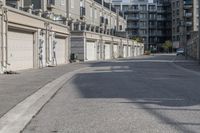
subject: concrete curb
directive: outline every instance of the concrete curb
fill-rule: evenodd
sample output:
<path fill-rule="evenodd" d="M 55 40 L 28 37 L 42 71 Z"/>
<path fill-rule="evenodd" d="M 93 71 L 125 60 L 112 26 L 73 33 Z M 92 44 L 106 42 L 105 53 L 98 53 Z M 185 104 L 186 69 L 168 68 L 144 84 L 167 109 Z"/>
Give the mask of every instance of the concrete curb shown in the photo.
<path fill-rule="evenodd" d="M 32 95 L 28 97 L 24 100 L 18 104 L 12 109 L 5 114 L 0 120 L 0 133 L 20 133 L 26 126 L 31 120 L 42 108 L 56 93 L 64 84 L 76 74 L 89 68 L 87 67 L 85 68 L 80 69 L 64 74 L 64 75 L 49 83 L 36 92 Z"/>

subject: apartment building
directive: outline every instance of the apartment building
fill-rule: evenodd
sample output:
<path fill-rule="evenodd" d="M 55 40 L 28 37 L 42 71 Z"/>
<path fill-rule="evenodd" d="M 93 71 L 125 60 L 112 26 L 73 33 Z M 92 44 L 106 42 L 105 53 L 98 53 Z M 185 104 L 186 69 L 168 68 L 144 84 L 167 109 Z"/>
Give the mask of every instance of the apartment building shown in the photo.
<path fill-rule="evenodd" d="M 127 40 L 125 31 L 127 23 L 122 13 L 114 8 L 109 1 L 106 2 L 102 0 L 72 0 L 70 1 L 66 1 L 67 8 L 62 10 L 60 14 L 67 13 L 67 20 L 68 24 L 71 28 L 71 52 L 77 56 L 78 60 L 88 61 L 89 60 L 99 60 L 115 58 L 119 57 L 127 57 L 133 55 L 131 51 L 132 47 L 131 44 L 132 40 Z M 56 3 L 52 3 L 54 8 L 49 8 L 48 12 L 49 11 L 55 14 L 58 13 L 55 8 L 60 9 L 59 5 L 59 0 Z"/>
<path fill-rule="evenodd" d="M 0 72 L 2 73 L 6 71 L 15 71 L 27 69 L 35 69 L 54 65 L 52 66 L 68 63 L 69 61 L 69 40 L 70 30 L 67 25 L 60 24 L 48 19 L 45 19 L 32 13 L 32 7 L 25 7 L 26 2 L 10 0 L 6 1 L 2 0 L 0 2 L 0 22 L 1 20 L 0 27 L 1 32 L 0 41 L 1 41 L 0 46 Z"/>
<path fill-rule="evenodd" d="M 122 13 L 118 11 L 108 3 L 102 0 L 39 0 L 35 1 L 31 0 L 0 0 L 0 5 L 1 35 L 0 39 L 1 43 L 0 57 L 1 65 L 0 63 L 1 72 L 8 71 L 16 71 L 26 69 L 40 68 L 48 66 L 54 66 L 68 63 L 70 59 L 71 54 L 75 55 L 78 60 L 86 61 L 93 60 L 102 60 L 123 57 L 127 57 L 141 55 L 144 50 L 143 44 L 135 42 L 126 38 L 126 21 Z"/>
<path fill-rule="evenodd" d="M 71 43 L 72 47 L 72 52 L 78 55 L 78 59 L 83 60 L 96 60 L 116 58 L 120 56 L 123 57 L 127 57 L 133 55 L 131 51 L 132 47 L 130 43 L 132 42 L 126 38 L 126 31 L 125 33 L 126 25 L 126 21 L 122 13 L 117 11 L 114 7 L 112 7 L 111 3 L 108 3 L 102 0 L 86 0 L 82 3 L 80 3 L 80 7 L 85 10 L 83 14 L 81 14 L 80 19 L 76 21 L 72 21 L 71 27 L 72 27 L 72 39 Z M 88 51 L 90 51 L 95 51 L 92 53 Z M 82 37 L 85 36 L 85 38 Z M 79 43 L 82 42 L 81 44 Z"/>
<path fill-rule="evenodd" d="M 186 47 L 186 44 L 189 39 L 191 39 L 191 34 L 193 34 L 192 32 L 198 31 L 198 0 L 172 0 L 172 32 L 172 38 L 174 46 L 174 47 L 178 48 L 179 47 Z"/>
<path fill-rule="evenodd" d="M 163 1 L 155 0 L 113 0 L 113 4 L 117 9 L 122 10 L 127 18 L 127 29 L 130 38 L 134 38 L 137 37 L 142 38 L 145 44 L 145 49 L 150 49 L 150 47 L 156 47 L 160 48 L 165 41 L 167 40 L 171 40 L 171 5 L 169 0 L 161 0 Z"/>
<path fill-rule="evenodd" d="M 199 27 L 199 0 L 193 0 L 193 31 L 198 31 Z"/>

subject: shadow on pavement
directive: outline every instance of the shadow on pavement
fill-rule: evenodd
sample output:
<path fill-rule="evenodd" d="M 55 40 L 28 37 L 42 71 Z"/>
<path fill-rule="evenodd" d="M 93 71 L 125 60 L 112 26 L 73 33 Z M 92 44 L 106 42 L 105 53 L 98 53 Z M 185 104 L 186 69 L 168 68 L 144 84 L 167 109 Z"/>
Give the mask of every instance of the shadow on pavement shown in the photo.
<path fill-rule="evenodd" d="M 167 116 L 159 112 L 161 110 L 168 111 L 166 110 L 177 111 L 192 111 L 199 112 L 200 108 L 195 108 L 191 107 L 200 104 L 200 79 L 198 76 L 188 73 L 186 73 L 181 70 L 174 68 L 171 63 L 160 62 L 154 63 L 156 62 L 129 62 L 129 60 L 126 60 L 127 62 L 98 63 L 91 66 L 93 70 L 76 75 L 76 78 L 72 81 L 82 96 L 82 98 L 94 99 L 99 98 L 109 99 L 114 98 L 120 98 L 127 99 L 131 101 L 123 104 L 137 104 L 140 109 L 144 109 L 150 114 L 156 117 L 165 123 L 174 126 L 178 130 L 182 132 L 191 133 L 198 133 L 194 131 L 184 126 L 186 125 L 195 126 L 199 126 L 200 123 L 182 122 L 178 122 L 174 119 Z M 149 105 L 154 105 L 157 107 L 150 108 Z"/>

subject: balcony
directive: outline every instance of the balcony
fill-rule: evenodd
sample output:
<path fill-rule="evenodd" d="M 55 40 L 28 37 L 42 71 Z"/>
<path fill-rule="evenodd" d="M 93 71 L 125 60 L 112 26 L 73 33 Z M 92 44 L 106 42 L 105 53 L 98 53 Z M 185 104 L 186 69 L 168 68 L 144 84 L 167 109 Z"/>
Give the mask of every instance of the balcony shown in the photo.
<path fill-rule="evenodd" d="M 123 12 L 119 11 L 119 16 L 123 17 Z"/>
<path fill-rule="evenodd" d="M 130 8 L 124 12 L 128 13 L 137 13 L 141 10 L 137 9 Z"/>
<path fill-rule="evenodd" d="M 96 2 L 102 5 L 102 0 L 93 0 Z"/>
<path fill-rule="evenodd" d="M 157 12 L 157 10 L 155 9 L 149 9 L 149 12 Z"/>
<path fill-rule="evenodd" d="M 167 19 L 163 17 L 162 17 L 157 17 L 158 22 L 159 21 L 163 21 Z"/>
<path fill-rule="evenodd" d="M 158 9 L 157 12 L 160 13 L 164 13 L 167 12 L 163 9 Z"/>
<path fill-rule="evenodd" d="M 54 8 L 55 6 L 55 0 L 47 0 L 47 8 Z"/>
<path fill-rule="evenodd" d="M 111 7 L 111 12 L 112 10 L 115 14 L 116 12 L 116 7 L 115 9 L 112 5 Z"/>
<path fill-rule="evenodd" d="M 154 29 L 158 28 L 157 27 L 157 25 L 149 25 L 149 28 Z"/>
<path fill-rule="evenodd" d="M 186 21 L 185 24 L 188 28 L 189 27 L 193 25 L 191 21 Z"/>
<path fill-rule="evenodd" d="M 136 29 L 140 28 L 139 25 L 128 25 L 127 28 L 130 29 Z"/>
<path fill-rule="evenodd" d="M 145 25 L 140 25 L 140 29 L 146 29 L 149 28 Z"/>
<path fill-rule="evenodd" d="M 127 19 L 130 20 L 139 20 L 139 17 L 133 16 L 128 16 Z"/>
<path fill-rule="evenodd" d="M 163 29 L 168 28 L 163 25 L 158 25 L 157 28 L 159 29 Z"/>
<path fill-rule="evenodd" d="M 104 7 L 107 7 L 105 8 L 110 9 L 110 4 L 106 2 L 103 3 Z"/>
<path fill-rule="evenodd" d="M 185 12 L 184 17 L 192 17 L 194 15 L 191 13 L 186 13 Z"/>
<path fill-rule="evenodd" d="M 163 33 L 159 33 L 158 31 L 157 36 L 161 37 L 164 36 L 166 35 Z"/>
<path fill-rule="evenodd" d="M 153 37 L 151 36 L 157 36 L 157 33 L 149 33 L 149 36 Z"/>
<path fill-rule="evenodd" d="M 192 4 L 184 4 L 184 9 L 191 9 L 193 7 Z"/>
<path fill-rule="evenodd" d="M 157 18 L 155 17 L 150 17 L 149 20 L 157 20 Z"/>

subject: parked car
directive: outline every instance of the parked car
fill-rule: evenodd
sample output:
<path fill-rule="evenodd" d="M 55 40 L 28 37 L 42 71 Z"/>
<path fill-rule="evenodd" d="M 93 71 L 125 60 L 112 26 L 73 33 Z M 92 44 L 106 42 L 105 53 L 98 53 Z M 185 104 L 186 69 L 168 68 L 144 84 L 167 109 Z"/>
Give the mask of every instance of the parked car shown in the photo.
<path fill-rule="evenodd" d="M 185 51 L 184 48 L 179 48 L 178 50 L 177 48 L 176 54 L 177 56 L 182 55 L 184 56 L 185 55 Z"/>

